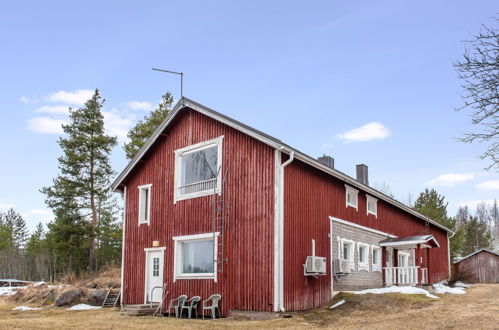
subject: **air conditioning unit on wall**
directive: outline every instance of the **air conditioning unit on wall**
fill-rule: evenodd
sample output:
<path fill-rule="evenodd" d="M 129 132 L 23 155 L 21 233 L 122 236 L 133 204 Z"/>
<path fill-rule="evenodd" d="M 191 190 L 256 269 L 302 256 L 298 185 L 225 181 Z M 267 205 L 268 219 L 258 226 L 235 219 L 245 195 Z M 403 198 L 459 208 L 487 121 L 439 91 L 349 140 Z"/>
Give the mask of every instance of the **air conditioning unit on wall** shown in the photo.
<path fill-rule="evenodd" d="M 306 275 L 325 275 L 326 273 L 326 258 L 322 257 L 312 256 L 308 256 L 306 260 L 306 262 L 304 266 Z"/>
<path fill-rule="evenodd" d="M 350 260 L 340 260 L 340 269 L 342 273 L 350 273 L 351 269 L 351 264 Z"/>

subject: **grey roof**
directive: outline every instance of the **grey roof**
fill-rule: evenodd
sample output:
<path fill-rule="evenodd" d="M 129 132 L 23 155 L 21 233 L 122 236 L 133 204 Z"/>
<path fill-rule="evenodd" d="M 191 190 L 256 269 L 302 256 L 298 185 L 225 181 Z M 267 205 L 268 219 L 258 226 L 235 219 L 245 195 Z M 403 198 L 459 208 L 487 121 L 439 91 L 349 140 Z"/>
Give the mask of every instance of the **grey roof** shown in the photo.
<path fill-rule="evenodd" d="M 499 256 L 499 253 L 492 251 L 488 249 L 483 248 L 481 249 L 476 251 L 470 254 L 455 261 L 454 264 L 458 263 L 472 256 L 481 252 L 488 252 L 495 255 Z"/>
<path fill-rule="evenodd" d="M 169 124 L 179 113 L 185 109 L 192 109 L 253 137 L 268 145 L 285 153 L 289 154 L 293 152 L 295 154 L 295 158 L 341 180 L 350 185 L 360 189 L 371 195 L 376 197 L 414 216 L 452 234 L 453 231 L 414 210 L 406 205 L 394 199 L 367 185 L 361 183 L 355 179 L 337 170 L 324 165 L 314 158 L 309 156 L 286 144 L 280 140 L 209 108 L 183 96 L 177 103 L 169 114 L 125 168 L 117 177 L 111 186 L 112 190 L 117 191 L 121 191 L 121 186 L 123 181 Z"/>
<path fill-rule="evenodd" d="M 426 243 L 433 240 L 438 247 L 440 245 L 439 244 L 433 235 L 417 235 L 413 236 L 410 236 L 398 238 L 388 238 L 382 241 L 380 241 L 380 246 L 393 245 L 417 244 L 421 244 Z"/>

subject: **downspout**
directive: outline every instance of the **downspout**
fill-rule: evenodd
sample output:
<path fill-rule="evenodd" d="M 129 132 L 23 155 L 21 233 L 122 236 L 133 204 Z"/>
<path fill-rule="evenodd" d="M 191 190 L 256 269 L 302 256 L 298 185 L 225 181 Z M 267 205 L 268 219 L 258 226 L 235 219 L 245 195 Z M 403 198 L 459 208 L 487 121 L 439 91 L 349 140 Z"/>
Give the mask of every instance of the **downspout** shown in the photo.
<path fill-rule="evenodd" d="M 124 199 L 123 217 L 122 230 L 122 250 L 121 267 L 121 271 L 120 300 L 120 304 L 121 308 L 123 306 L 124 286 L 124 272 L 125 250 L 125 239 L 126 217 L 126 206 L 127 192 L 127 188 L 125 185 L 124 190 L 124 191 L 122 195 Z"/>
<path fill-rule="evenodd" d="M 285 162 L 281 164 L 279 185 L 280 183 L 279 192 L 279 251 L 279 309 L 281 312 L 285 312 L 284 303 L 284 168 L 290 164 L 294 159 L 294 151 L 290 149 L 289 154 L 289 159 Z M 281 151 L 284 151 L 284 147 L 281 145 Z"/>
<path fill-rule="evenodd" d="M 449 236 L 449 234 L 447 231 L 447 238 L 448 256 L 448 280 L 450 280 L 452 275 L 451 266 L 450 245 L 450 240 L 455 234 L 455 232 L 451 232 L 453 233 Z"/>

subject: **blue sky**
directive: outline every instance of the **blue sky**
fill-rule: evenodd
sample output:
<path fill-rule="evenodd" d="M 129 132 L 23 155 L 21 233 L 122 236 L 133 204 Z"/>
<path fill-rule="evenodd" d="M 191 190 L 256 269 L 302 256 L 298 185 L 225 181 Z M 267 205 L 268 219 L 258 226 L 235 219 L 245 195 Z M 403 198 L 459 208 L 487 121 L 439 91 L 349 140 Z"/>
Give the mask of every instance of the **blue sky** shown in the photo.
<path fill-rule="evenodd" d="M 0 4 L 0 112 L 0 136 L 2 155 L 0 178 L 0 211 L 12 206 L 24 214 L 31 229 L 40 221 L 49 221 L 51 217 L 38 190 L 57 176 L 58 139 L 61 122 L 67 120 L 67 107 L 80 105 L 94 88 L 99 88 L 105 100 L 106 128 L 123 143 L 127 130 L 150 110 L 165 91 L 171 91 L 177 99 L 180 95 L 178 77 L 155 72 L 150 68 L 157 67 L 185 72 L 184 95 L 279 138 L 309 155 L 319 156 L 325 153 L 334 157 L 339 170 L 354 176 L 355 163 L 369 164 L 370 183 L 374 185 L 387 183 L 397 198 L 404 202 L 413 199 L 426 187 L 433 187 L 446 196 L 451 214 L 462 204 L 474 205 L 481 200 L 489 201 L 499 196 L 499 173 L 484 170 L 489 161 L 476 158 L 486 146 L 459 143 L 455 138 L 472 128 L 468 114 L 452 110 L 461 104 L 461 90 L 452 63 L 460 59 L 465 48 L 461 41 L 478 31 L 482 23 L 490 24 L 499 7 L 496 1 L 229 1 L 71 1 L 11 1 Z M 118 172 L 126 165 L 123 149 L 117 147 L 112 156 L 113 165 Z"/>

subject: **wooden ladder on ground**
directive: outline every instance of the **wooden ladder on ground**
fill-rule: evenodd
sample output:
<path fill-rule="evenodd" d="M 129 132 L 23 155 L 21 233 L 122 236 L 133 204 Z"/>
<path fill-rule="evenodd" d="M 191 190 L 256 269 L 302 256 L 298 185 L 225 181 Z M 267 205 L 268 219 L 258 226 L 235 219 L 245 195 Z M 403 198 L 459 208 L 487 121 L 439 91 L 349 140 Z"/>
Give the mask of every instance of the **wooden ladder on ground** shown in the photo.
<path fill-rule="evenodd" d="M 111 289 L 109 290 L 108 291 L 106 297 L 102 305 L 103 308 L 112 307 L 116 307 L 117 303 L 118 304 L 120 297 L 120 291 L 116 292 Z"/>

